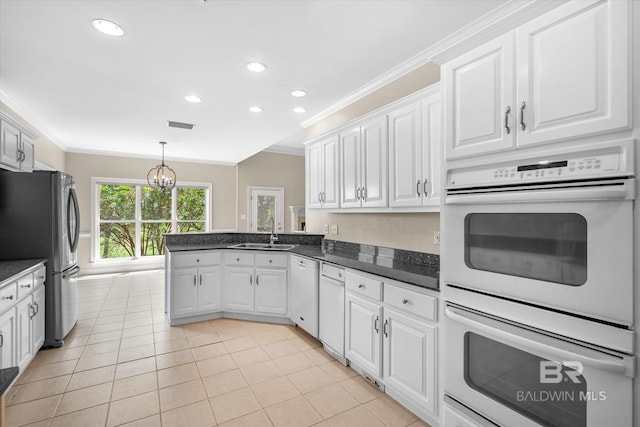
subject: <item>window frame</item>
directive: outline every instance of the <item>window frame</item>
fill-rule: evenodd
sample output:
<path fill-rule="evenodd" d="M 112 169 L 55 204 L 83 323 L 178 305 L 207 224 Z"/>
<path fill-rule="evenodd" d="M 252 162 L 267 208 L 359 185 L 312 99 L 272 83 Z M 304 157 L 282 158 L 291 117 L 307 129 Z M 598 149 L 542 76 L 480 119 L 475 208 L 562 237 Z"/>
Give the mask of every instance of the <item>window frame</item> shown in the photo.
<path fill-rule="evenodd" d="M 142 256 L 140 244 L 143 223 L 162 222 L 171 222 L 172 234 L 178 234 L 178 224 L 182 222 L 204 222 L 204 233 L 209 232 L 211 228 L 212 218 L 211 214 L 212 210 L 211 204 L 212 198 L 212 183 L 200 182 L 179 182 L 171 191 L 171 220 L 143 220 L 141 212 L 142 188 L 150 186 L 146 180 L 102 177 L 91 177 L 91 184 L 91 263 L 154 262 L 164 257 L 164 255 L 154 255 Z M 115 220 L 100 221 L 100 192 L 98 188 L 102 185 L 125 185 L 135 187 L 135 219 L 119 221 Z M 100 258 L 100 224 L 109 222 L 128 222 L 135 223 L 135 253 L 133 257 Z M 177 189 L 182 188 L 195 188 L 201 188 L 205 190 L 205 220 L 178 220 L 177 209 Z"/>

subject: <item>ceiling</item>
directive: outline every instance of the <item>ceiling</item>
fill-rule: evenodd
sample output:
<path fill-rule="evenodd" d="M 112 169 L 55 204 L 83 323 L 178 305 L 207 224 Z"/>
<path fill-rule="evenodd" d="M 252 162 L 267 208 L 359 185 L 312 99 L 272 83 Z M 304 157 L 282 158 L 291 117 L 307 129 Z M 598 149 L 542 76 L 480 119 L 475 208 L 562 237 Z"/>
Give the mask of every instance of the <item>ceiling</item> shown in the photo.
<path fill-rule="evenodd" d="M 67 151 L 151 157 L 160 156 L 159 140 L 167 141 L 166 154 L 167 159 L 235 164 L 271 146 L 302 149 L 301 123 L 320 113 L 437 42 L 506 2 L 502 0 L 343 0 L 339 1 L 271 0 L 0 0 L 0 99 Z M 97 32 L 90 23 L 97 17 L 114 21 L 124 29 L 124 37 L 113 37 Z M 262 73 L 249 72 L 244 65 L 250 61 L 264 62 L 268 68 Z M 196 124 L 192 131 L 167 127 L 167 120 Z M 194 105 L 183 100 L 188 93 L 200 96 L 203 102 Z M 292 89 L 304 89 L 308 94 L 301 99 L 290 96 Z M 254 114 L 247 109 L 256 104 L 264 110 Z M 294 106 L 305 106 L 306 113 L 293 113 Z"/>

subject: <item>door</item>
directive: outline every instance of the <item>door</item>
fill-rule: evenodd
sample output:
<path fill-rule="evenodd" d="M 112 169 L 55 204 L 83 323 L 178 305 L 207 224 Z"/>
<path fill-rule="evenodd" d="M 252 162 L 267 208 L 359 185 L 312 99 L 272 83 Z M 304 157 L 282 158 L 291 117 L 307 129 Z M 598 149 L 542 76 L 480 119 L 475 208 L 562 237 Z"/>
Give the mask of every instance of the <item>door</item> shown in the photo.
<path fill-rule="evenodd" d="M 32 296 L 28 295 L 16 304 L 16 323 L 17 327 L 16 334 L 16 350 L 17 358 L 16 363 L 19 367 L 21 372 L 25 369 L 31 358 L 32 352 L 32 347 L 33 335 L 31 318 L 33 313 Z"/>
<path fill-rule="evenodd" d="M 256 269 L 255 280 L 255 313 L 287 315 L 287 270 L 265 269 Z"/>
<path fill-rule="evenodd" d="M 221 293 L 222 285 L 222 268 L 219 266 L 198 266 L 198 282 L 197 303 L 198 311 L 205 311 L 209 312 L 221 310 L 222 306 L 221 301 L 222 297 Z"/>
<path fill-rule="evenodd" d="M 33 298 L 34 313 L 33 322 L 33 351 L 36 352 L 41 348 L 44 343 L 45 335 L 45 286 L 40 286 L 34 291 Z"/>
<path fill-rule="evenodd" d="M 357 126 L 340 134 L 340 166 L 341 184 L 340 193 L 341 201 L 340 206 L 343 208 L 361 207 L 361 160 L 360 127 Z"/>
<path fill-rule="evenodd" d="M 20 144 L 20 133 L 19 129 L 3 120 L 0 120 L 0 163 L 13 168 L 19 168 L 20 164 L 19 150 Z"/>
<path fill-rule="evenodd" d="M 180 317 L 195 312 L 198 304 L 198 280 L 196 266 L 189 268 L 177 268 L 173 269 L 171 281 L 172 283 L 172 293 L 171 297 L 172 313 L 173 317 Z"/>
<path fill-rule="evenodd" d="M 338 143 L 338 135 L 335 135 L 322 141 L 322 158 L 323 186 L 322 207 L 327 208 L 339 208 L 339 182 L 338 175 L 339 169 L 338 156 L 339 152 Z"/>
<path fill-rule="evenodd" d="M 515 94 L 514 59 L 514 33 L 509 33 L 463 55 L 444 65 L 442 71 L 444 84 L 445 114 L 445 154 L 447 159 L 483 154 L 514 148 L 516 129 L 516 115 L 518 106 L 514 104 Z"/>
<path fill-rule="evenodd" d="M 381 326 L 382 310 L 381 306 L 347 293 L 346 297 L 345 320 L 345 357 L 359 366 L 378 379 L 382 377 L 381 355 L 381 339 L 380 330 Z"/>
<path fill-rule="evenodd" d="M 16 357 L 15 353 L 16 347 L 15 339 L 17 327 L 16 322 L 16 312 L 15 308 L 11 308 L 0 316 L 0 368 L 6 368 L 16 366 Z"/>
<path fill-rule="evenodd" d="M 518 125 L 517 145 L 525 146 L 628 127 L 630 119 L 629 98 L 631 92 L 629 85 L 630 65 L 629 45 L 630 41 L 629 22 L 631 1 L 583 1 L 569 3 L 523 25 L 517 29 L 518 108 L 519 112 L 518 123 L 523 122 L 526 128 Z"/>
<path fill-rule="evenodd" d="M 390 195 L 389 206 L 394 207 L 409 207 L 422 206 L 422 151 L 421 106 L 420 101 L 412 104 L 398 109 L 389 114 L 389 162 L 390 172 L 389 187 Z"/>
<path fill-rule="evenodd" d="M 361 148 L 360 152 L 362 169 L 361 172 L 361 183 L 362 189 L 361 193 L 362 207 L 386 207 L 388 202 L 387 191 L 388 184 L 387 179 L 387 173 L 388 163 L 387 159 L 388 149 L 388 142 L 386 115 L 363 123 L 361 127 Z"/>
<path fill-rule="evenodd" d="M 224 274 L 224 306 L 225 310 L 238 311 L 253 312 L 254 306 L 254 272 L 253 268 L 232 267 L 225 267 Z"/>
<path fill-rule="evenodd" d="M 322 142 L 318 141 L 318 142 L 308 146 L 306 152 L 306 162 L 307 196 L 307 206 L 310 208 L 322 208 L 322 187 L 323 183 L 322 172 Z"/>
<path fill-rule="evenodd" d="M 383 326 L 384 342 L 383 354 L 385 383 L 387 387 L 393 388 L 404 395 L 435 416 L 437 398 L 436 393 L 436 327 L 416 320 L 393 310 L 385 309 Z"/>
<path fill-rule="evenodd" d="M 249 186 L 250 231 L 256 233 L 281 233 L 284 229 L 284 188 L 262 187 Z"/>

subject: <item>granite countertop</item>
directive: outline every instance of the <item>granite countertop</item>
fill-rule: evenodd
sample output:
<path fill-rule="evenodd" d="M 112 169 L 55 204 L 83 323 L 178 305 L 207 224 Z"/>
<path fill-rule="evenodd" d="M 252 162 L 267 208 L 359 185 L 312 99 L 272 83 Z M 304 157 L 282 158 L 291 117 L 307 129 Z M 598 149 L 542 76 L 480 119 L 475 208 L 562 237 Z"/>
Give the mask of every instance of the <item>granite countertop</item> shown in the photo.
<path fill-rule="evenodd" d="M 0 369 L 0 395 L 4 395 L 8 389 L 10 385 L 17 376 L 19 372 L 19 367 L 9 367 L 7 368 Z"/>
<path fill-rule="evenodd" d="M 279 243 L 289 243 L 297 245 L 290 250 L 281 252 L 291 253 L 338 265 L 425 288 L 439 291 L 439 256 L 425 253 L 406 251 L 401 250 L 320 239 L 315 236 L 305 242 L 304 236 L 292 235 L 280 235 Z M 268 239 L 268 235 L 262 234 L 227 233 L 210 238 L 205 233 L 190 240 L 187 236 L 171 239 L 167 234 L 166 249 L 171 252 L 202 250 L 227 249 L 232 245 L 243 241 L 258 242 Z"/>
<path fill-rule="evenodd" d="M 42 262 L 47 260 L 41 259 L 29 259 L 25 260 L 4 260 L 0 261 L 0 283 Z"/>

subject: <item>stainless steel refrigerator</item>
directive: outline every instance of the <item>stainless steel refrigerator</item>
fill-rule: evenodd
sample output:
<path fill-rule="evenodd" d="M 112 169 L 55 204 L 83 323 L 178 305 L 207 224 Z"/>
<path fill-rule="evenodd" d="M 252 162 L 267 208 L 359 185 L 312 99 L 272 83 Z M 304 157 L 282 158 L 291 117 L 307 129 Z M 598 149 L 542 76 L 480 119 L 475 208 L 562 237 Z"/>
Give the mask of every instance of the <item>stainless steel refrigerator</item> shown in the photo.
<path fill-rule="evenodd" d="M 63 340 L 77 322 L 77 276 L 80 269 L 77 264 L 77 250 L 79 235 L 79 209 L 74 178 L 62 172 L 38 171 L 31 173 L 0 171 L 0 260 L 41 258 L 47 259 L 46 268 L 47 272 L 45 286 L 45 340 L 44 347 L 61 347 Z"/>

